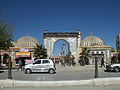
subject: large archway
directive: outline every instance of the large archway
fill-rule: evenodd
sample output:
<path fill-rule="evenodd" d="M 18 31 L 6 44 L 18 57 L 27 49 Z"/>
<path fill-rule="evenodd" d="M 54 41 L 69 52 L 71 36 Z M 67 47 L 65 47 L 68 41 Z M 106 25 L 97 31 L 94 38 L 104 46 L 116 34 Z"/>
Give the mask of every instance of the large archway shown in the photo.
<path fill-rule="evenodd" d="M 77 48 L 80 47 L 81 39 L 81 34 L 79 30 L 78 30 L 75 32 L 63 32 L 55 33 L 57 32 L 53 33 L 54 32 L 48 32 L 46 29 L 43 34 L 44 44 L 45 48 L 47 48 L 48 55 L 49 57 L 52 56 L 52 53 L 54 49 L 54 43 L 58 41 L 59 40 L 66 40 L 64 41 L 68 42 L 69 46 L 69 50 L 71 53 L 75 58 L 75 62 L 77 62 L 76 59 L 77 52 Z"/>
<path fill-rule="evenodd" d="M 70 50 L 69 43 L 66 41 L 61 39 L 60 40 L 58 40 L 54 43 L 54 45 L 53 45 L 53 52 L 52 52 L 52 56 L 60 56 L 62 52 L 62 51 L 64 51 L 64 56 L 66 56 L 68 54 L 69 50 Z M 64 50 L 63 50 L 64 49 Z"/>

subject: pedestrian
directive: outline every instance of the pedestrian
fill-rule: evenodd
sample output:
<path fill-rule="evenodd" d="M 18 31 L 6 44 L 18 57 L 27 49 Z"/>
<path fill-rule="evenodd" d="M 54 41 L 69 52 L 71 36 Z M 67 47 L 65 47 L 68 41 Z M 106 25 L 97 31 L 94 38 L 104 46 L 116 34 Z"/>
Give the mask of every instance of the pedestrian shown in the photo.
<path fill-rule="evenodd" d="M 61 67 L 65 67 L 65 62 L 63 58 L 60 59 Z"/>
<path fill-rule="evenodd" d="M 65 62 L 63 58 L 62 57 L 63 67 L 65 67 Z"/>
<path fill-rule="evenodd" d="M 104 58 L 102 58 L 101 61 L 101 67 L 104 66 L 105 68 L 104 62 Z"/>
<path fill-rule="evenodd" d="M 19 60 L 18 65 L 17 71 L 19 71 L 20 68 L 22 72 L 22 64 L 21 60 Z"/>

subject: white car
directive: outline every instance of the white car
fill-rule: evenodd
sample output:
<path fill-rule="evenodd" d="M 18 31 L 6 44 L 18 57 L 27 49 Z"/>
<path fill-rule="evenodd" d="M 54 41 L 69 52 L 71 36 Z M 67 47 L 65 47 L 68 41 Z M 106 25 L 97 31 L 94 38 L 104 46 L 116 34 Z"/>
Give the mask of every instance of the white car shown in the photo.
<path fill-rule="evenodd" d="M 120 70 L 120 63 L 112 63 L 114 64 L 106 65 L 106 70 L 108 71 L 113 70 L 111 71 L 119 72 Z"/>
<path fill-rule="evenodd" d="M 51 74 L 55 73 L 56 70 L 54 62 L 50 59 L 39 59 L 35 60 L 33 63 L 26 65 L 25 64 L 24 71 L 25 73 L 30 74 L 32 72 L 49 72 Z"/>

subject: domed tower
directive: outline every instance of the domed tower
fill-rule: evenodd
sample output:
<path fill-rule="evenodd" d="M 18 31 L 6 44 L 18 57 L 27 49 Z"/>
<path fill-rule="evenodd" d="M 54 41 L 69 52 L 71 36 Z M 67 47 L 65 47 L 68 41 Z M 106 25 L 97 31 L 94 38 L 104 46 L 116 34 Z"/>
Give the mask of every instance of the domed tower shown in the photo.
<path fill-rule="evenodd" d="M 89 62 L 90 64 L 94 64 L 95 58 L 93 57 L 98 56 L 99 58 L 99 63 L 101 59 L 101 58 L 105 58 L 104 59 L 105 62 L 109 62 L 110 60 L 111 55 L 110 52 L 111 47 L 110 46 L 106 46 L 104 42 L 101 38 L 94 36 L 91 35 L 85 38 L 81 41 L 81 51 L 79 50 L 78 54 L 80 54 L 81 53 L 83 48 L 85 48 L 89 49 L 89 55 L 90 53 L 91 57 L 89 57 Z"/>
<path fill-rule="evenodd" d="M 23 61 L 21 62 L 25 64 L 25 60 L 27 65 L 28 63 L 32 62 L 33 59 L 34 61 L 34 56 L 33 58 L 34 52 L 34 46 L 35 48 L 36 44 L 39 44 L 37 40 L 34 38 L 30 36 L 24 36 L 20 38 L 15 42 L 14 43 L 14 47 L 11 47 L 11 51 L 12 51 L 11 55 L 11 59 L 14 61 L 11 61 L 15 64 L 13 66 L 19 63 L 18 62 L 19 60 Z"/>
<path fill-rule="evenodd" d="M 104 41 L 98 37 L 94 36 L 90 36 L 86 37 L 86 38 L 82 40 L 81 45 L 82 47 L 93 46 L 104 46 Z"/>
<path fill-rule="evenodd" d="M 15 42 L 15 47 L 35 47 L 36 45 L 37 43 L 38 45 L 38 41 L 32 37 L 30 36 L 24 36 L 22 37 Z"/>

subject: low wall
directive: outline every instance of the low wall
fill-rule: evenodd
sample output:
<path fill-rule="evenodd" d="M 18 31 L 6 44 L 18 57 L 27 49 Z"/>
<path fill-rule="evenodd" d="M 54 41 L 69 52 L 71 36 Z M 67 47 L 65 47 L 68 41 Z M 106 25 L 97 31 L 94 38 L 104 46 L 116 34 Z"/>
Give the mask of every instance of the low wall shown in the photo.
<path fill-rule="evenodd" d="M 24 81 L 10 80 L 9 79 L 5 80 L 0 80 L 0 87 L 43 87 L 48 86 L 55 87 L 59 86 L 57 87 L 64 86 L 84 86 L 82 85 L 86 86 L 90 85 L 88 86 L 96 86 L 111 85 L 120 85 L 120 78 L 116 77 L 118 78 L 101 78 L 86 80 L 79 80 L 65 81 Z"/>

